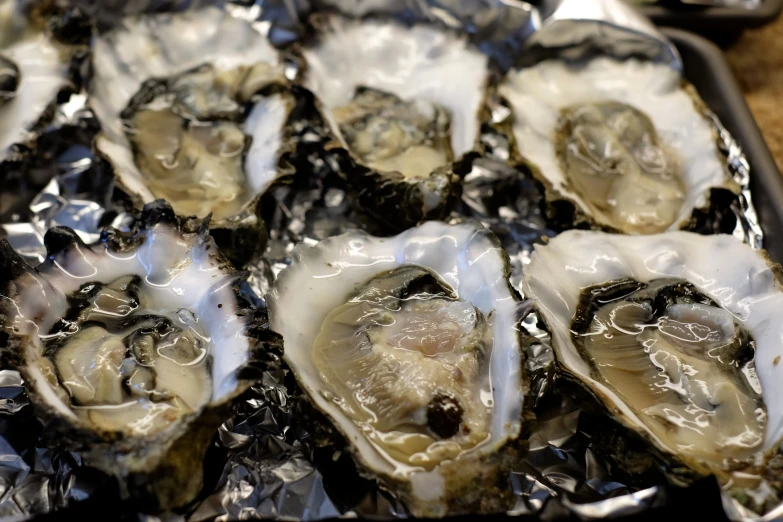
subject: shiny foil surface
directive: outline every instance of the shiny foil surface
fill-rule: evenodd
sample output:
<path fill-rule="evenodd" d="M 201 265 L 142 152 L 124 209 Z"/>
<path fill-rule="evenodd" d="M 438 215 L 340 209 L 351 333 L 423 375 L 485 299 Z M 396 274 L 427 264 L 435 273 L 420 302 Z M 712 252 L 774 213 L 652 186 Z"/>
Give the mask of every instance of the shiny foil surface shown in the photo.
<path fill-rule="evenodd" d="M 347 454 L 334 459 L 317 448 L 298 415 L 291 393 L 295 385 L 289 372 L 269 372 L 243 397 L 232 418 L 219 429 L 209 456 L 205 490 L 195 503 L 180 513 L 138 514 L 139 521 L 224 521 L 274 517 L 305 520 L 361 516 L 387 520 L 405 516 L 405 509 L 395 498 L 355 472 Z M 226 4 L 230 14 L 249 20 L 279 48 L 299 43 L 307 35 L 302 22 L 313 11 L 334 10 L 356 17 L 384 15 L 409 22 L 429 22 L 464 33 L 488 56 L 498 75 L 509 68 L 534 64 L 540 53 L 562 52 L 571 57 L 590 46 L 618 58 L 641 55 L 681 71 L 682 65 L 676 48 L 620 0 L 565 0 L 536 7 L 514 0 L 256 0 Z M 566 383 L 556 378 L 550 340 L 527 302 L 521 311 L 521 327 L 529 340 L 525 354 L 537 420 L 530 435 L 529 455 L 510 476 L 517 502 L 510 515 L 535 514 L 547 520 L 570 514 L 585 520 L 638 513 L 671 502 L 673 488 L 661 478 L 653 483 L 637 483 L 618 473 L 591 450 L 591 440 L 580 427 L 603 415 L 596 406 L 573 399 Z M 97 241 L 102 227 L 128 228 L 133 222 L 133 212 L 112 202 L 112 178 L 93 151 L 92 140 L 98 130 L 85 89 L 81 88 L 57 108 L 56 117 L 38 141 L 47 153 L 40 177 L 20 191 L 3 183 L 3 197 L 15 198 L 14 211 L 0 225 L 3 237 L 34 266 L 45 258 L 43 235 L 49 227 L 63 225 L 73 228 L 86 243 Z M 0 518 L 24 520 L 87 500 L 105 483 L 105 478 L 83 467 L 78 454 L 42 446 L 43 425 L 31 413 L 18 372 L 0 369 Z M 542 189 L 506 164 L 511 147 L 504 137 L 486 125 L 481 138 L 487 152 L 464 179 L 462 199 L 450 217 L 452 221 L 476 220 L 497 234 L 512 263 L 511 284 L 517 290 L 534 245 L 544 236 L 554 236 L 541 212 Z M 265 306 L 262 298 L 280 271 L 288 265 L 294 244 L 310 244 L 358 226 L 374 234 L 373 225 L 355 216 L 346 187 L 328 163 L 320 159 L 313 166 L 314 177 L 271 189 L 267 195 L 269 243 L 265 257 L 250 266 L 245 291 L 259 308 Z M 734 139 L 712 115 L 725 163 L 742 190 L 732 208 L 738 219 L 734 237 L 756 248 L 762 247 L 764 236 L 748 189 L 752 168 Z M 168 0 L 81 1 L 70 8 L 96 21 L 99 30 L 109 29 L 124 15 L 195 8 L 217 2 Z M 490 122 L 500 125 L 511 116 L 508 108 L 489 99 Z M 724 508 L 736 520 L 756 518 L 727 497 Z M 0 166 L 8 179 L 24 179 L 26 167 Z M 293 64 L 288 75 L 293 79 L 301 72 Z"/>

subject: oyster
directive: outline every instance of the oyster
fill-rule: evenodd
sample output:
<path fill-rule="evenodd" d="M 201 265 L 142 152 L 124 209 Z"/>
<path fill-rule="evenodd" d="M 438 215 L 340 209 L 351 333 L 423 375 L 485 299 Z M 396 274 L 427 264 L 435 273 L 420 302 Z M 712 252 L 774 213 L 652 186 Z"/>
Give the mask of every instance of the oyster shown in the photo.
<path fill-rule="evenodd" d="M 780 488 L 780 477 L 764 465 L 778 450 L 783 433 L 783 396 L 776 391 L 783 372 L 781 330 L 775 313 L 783 303 L 779 266 L 729 235 L 704 236 L 686 232 L 673 232 L 642 237 L 629 237 L 596 232 L 568 231 L 537 248 L 526 271 L 522 287 L 525 295 L 535 300 L 540 315 L 551 332 L 558 363 L 564 371 L 598 398 L 618 421 L 653 444 L 660 454 L 701 474 L 715 474 L 728 491 L 766 490 L 765 480 Z M 731 260 L 731 268 L 717 260 Z"/>
<path fill-rule="evenodd" d="M 36 132 L 44 128 L 54 115 L 54 108 L 59 92 L 70 85 L 69 73 L 70 63 L 69 53 L 55 43 L 42 31 L 37 28 L 19 9 L 18 3 L 12 0 L 0 0 L 0 122 L 0 161 L 18 159 L 20 151 L 15 145 L 26 143 L 35 137 Z"/>
<path fill-rule="evenodd" d="M 299 101 L 285 79 L 281 58 L 268 41 L 248 22 L 234 17 L 215 7 L 181 13 L 152 15 L 129 19 L 120 27 L 95 40 L 91 105 L 103 129 L 95 146 L 114 168 L 116 183 L 139 207 L 158 198 L 165 198 L 179 215 L 205 217 L 211 213 L 213 234 L 230 259 L 240 265 L 262 250 L 266 234 L 258 207 L 260 196 L 280 177 L 293 171 L 288 161 L 294 147 L 294 131 L 288 119 Z"/>
<path fill-rule="evenodd" d="M 578 64 L 556 60 L 549 60 L 509 73 L 497 90 L 511 105 L 514 119 L 512 125 L 518 159 L 529 163 L 535 175 L 545 182 L 553 213 L 563 213 L 558 201 L 570 201 L 576 209 L 575 222 L 585 221 L 602 228 L 630 234 L 648 234 L 697 226 L 694 216 L 739 190 L 728 172 L 718 146 L 718 136 L 706 108 L 693 87 L 683 83 L 677 71 L 666 64 L 634 59 L 620 61 L 607 57 L 597 57 Z"/>
<path fill-rule="evenodd" d="M 394 22 L 373 20 L 357 21 L 333 15 L 316 15 L 311 20 L 317 37 L 302 50 L 306 66 L 302 82 L 318 97 L 338 143 L 347 153 L 342 169 L 353 189 L 358 206 L 391 228 L 399 230 L 429 219 L 440 219 L 448 215 L 460 192 L 460 175 L 470 170 L 463 160 L 476 148 L 480 130 L 479 113 L 483 105 L 488 74 L 486 56 L 469 46 L 466 38 L 426 25 L 404 26 Z"/>
<path fill-rule="evenodd" d="M 218 251 L 201 221 L 178 222 L 171 208 L 157 201 L 144 209 L 141 228 L 133 234 L 107 231 L 102 244 L 87 247 L 72 230 L 64 227 L 50 229 L 45 238 L 49 258 L 35 269 L 27 265 L 3 239 L 0 245 L 4 279 L 2 291 L 3 342 L 0 351 L 5 367 L 18 368 L 27 382 L 27 391 L 39 415 L 48 421 L 53 442 L 81 452 L 86 463 L 118 478 L 123 493 L 159 509 L 187 504 L 201 490 L 203 457 L 217 428 L 229 414 L 232 401 L 251 385 L 249 370 L 275 360 L 281 349 L 276 336 L 265 328 L 265 318 L 246 305 L 238 290 L 239 275 Z"/>
<path fill-rule="evenodd" d="M 518 327 L 517 298 L 508 283 L 508 260 L 491 232 L 474 226 L 430 222 L 391 238 L 379 238 L 353 231 L 295 251 L 293 263 L 281 273 L 267 299 L 271 328 L 284 336 L 285 359 L 314 408 L 313 423 L 324 415 L 343 439 L 362 471 L 399 496 L 414 516 L 433 516 L 472 511 L 499 511 L 509 508 L 508 468 L 516 455 L 516 439 L 520 436 L 526 381 L 523 375 Z"/>

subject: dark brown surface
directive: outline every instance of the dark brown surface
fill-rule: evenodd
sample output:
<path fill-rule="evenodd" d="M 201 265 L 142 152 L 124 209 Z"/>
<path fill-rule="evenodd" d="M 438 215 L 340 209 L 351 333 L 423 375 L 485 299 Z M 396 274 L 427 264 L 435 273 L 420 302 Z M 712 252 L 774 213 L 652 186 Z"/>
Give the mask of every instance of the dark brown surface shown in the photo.
<path fill-rule="evenodd" d="M 779 170 L 783 171 L 783 16 L 771 24 L 760 29 L 746 31 L 736 43 L 726 50 L 726 56 L 743 91 L 753 114 L 777 163 Z"/>

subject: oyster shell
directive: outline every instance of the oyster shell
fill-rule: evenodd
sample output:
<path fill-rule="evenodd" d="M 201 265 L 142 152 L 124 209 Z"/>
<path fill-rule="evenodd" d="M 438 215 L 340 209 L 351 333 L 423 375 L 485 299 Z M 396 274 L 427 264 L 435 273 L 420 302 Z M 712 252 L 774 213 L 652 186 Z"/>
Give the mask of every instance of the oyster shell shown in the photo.
<path fill-rule="evenodd" d="M 704 236 L 686 232 L 672 232 L 638 238 L 594 232 L 568 231 L 536 249 L 526 270 L 522 288 L 525 295 L 535 300 L 540 315 L 550 331 L 560 368 L 599 399 L 617 421 L 649 441 L 660 454 L 701 474 L 715 474 L 726 489 L 733 492 L 769 489 L 764 481 L 779 489 L 780 479 L 765 463 L 778 451 L 783 432 L 783 396 L 777 391 L 783 370 L 779 363 L 783 350 L 779 341 L 783 332 L 775 314 L 783 304 L 779 265 L 772 264 L 765 255 L 727 235 Z M 718 260 L 731 260 L 730 267 Z"/>
<path fill-rule="evenodd" d="M 122 493 L 154 508 L 168 508 L 188 503 L 201 490 L 203 457 L 217 428 L 229 414 L 232 401 L 251 385 L 249 370 L 275 361 L 281 350 L 276 335 L 265 328 L 265 317 L 247 306 L 238 289 L 239 275 L 218 251 L 201 221 L 178 222 L 171 208 L 159 201 L 146 207 L 141 218 L 142 227 L 132 235 L 109 231 L 101 244 L 86 247 L 72 230 L 64 227 L 51 228 L 45 238 L 49 258 L 35 269 L 27 265 L 3 239 L 0 245 L 3 272 L 2 298 L 3 337 L 0 352 L 5 367 L 18 368 L 27 383 L 27 391 L 39 415 L 48 421 L 51 442 L 81 452 L 85 463 L 118 478 Z"/>
<path fill-rule="evenodd" d="M 342 438 L 363 472 L 400 497 L 414 516 L 443 516 L 448 513 L 501 511 L 509 508 L 508 470 L 517 454 L 526 388 L 521 359 L 516 295 L 508 283 L 508 260 L 491 232 L 474 226 L 430 222 L 391 238 L 378 238 L 359 232 L 351 232 L 296 249 L 292 265 L 281 273 L 267 299 L 271 328 L 282 334 L 286 347 L 285 358 L 313 407 L 312 423 L 327 421 Z"/>
<path fill-rule="evenodd" d="M 497 91 L 511 104 L 513 115 L 512 133 L 516 143 L 517 159 L 528 162 L 537 177 L 546 183 L 552 213 L 563 213 L 562 200 L 572 203 L 576 211 L 575 222 L 585 221 L 602 228 L 632 234 L 649 234 L 695 226 L 694 216 L 727 199 L 726 189 L 736 194 L 738 188 L 731 178 L 718 147 L 718 135 L 706 108 L 693 87 L 683 83 L 677 71 L 666 64 L 634 59 L 621 61 L 607 57 L 596 57 L 583 62 L 549 60 L 509 73 Z"/>
<path fill-rule="evenodd" d="M 116 183 L 139 207 L 158 198 L 165 198 L 179 215 L 204 217 L 211 213 L 213 234 L 230 259 L 240 266 L 263 249 L 266 234 L 258 207 L 260 196 L 281 176 L 294 172 L 288 160 L 294 149 L 294 130 L 288 121 L 298 102 L 284 75 L 283 65 L 277 51 L 251 24 L 215 7 L 181 13 L 150 15 L 126 19 L 123 25 L 95 40 L 91 105 L 103 129 L 95 145 L 115 170 Z"/>
<path fill-rule="evenodd" d="M 23 144 L 33 139 L 38 131 L 44 128 L 54 115 L 54 106 L 60 91 L 70 85 L 69 73 L 70 63 L 69 52 L 55 43 L 29 20 L 14 0 L 0 0 L 0 122 L 0 161 L 19 159 L 20 150 L 15 145 Z"/>
<path fill-rule="evenodd" d="M 337 142 L 347 153 L 342 169 L 353 189 L 358 206 L 394 230 L 400 230 L 429 219 L 440 219 L 447 216 L 460 194 L 460 175 L 470 170 L 464 162 L 476 148 L 480 130 L 479 113 L 483 106 L 488 74 L 486 56 L 470 46 L 466 38 L 428 25 L 405 26 L 392 21 L 368 20 L 359 21 L 329 14 L 313 16 L 310 21 L 316 32 L 315 39 L 302 49 L 306 65 L 302 81 L 319 99 Z"/>

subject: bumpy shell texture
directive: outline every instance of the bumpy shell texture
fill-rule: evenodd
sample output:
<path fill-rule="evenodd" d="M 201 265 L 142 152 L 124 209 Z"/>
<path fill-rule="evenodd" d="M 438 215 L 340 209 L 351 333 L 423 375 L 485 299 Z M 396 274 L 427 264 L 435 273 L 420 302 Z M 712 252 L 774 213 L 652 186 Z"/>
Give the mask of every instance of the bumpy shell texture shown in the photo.
<path fill-rule="evenodd" d="M 180 13 L 167 13 L 127 18 L 118 27 L 96 39 L 93 52 L 94 75 L 90 87 L 90 103 L 103 129 L 96 141 L 96 148 L 114 170 L 116 182 L 138 208 L 158 198 L 168 199 L 178 213 L 202 218 L 212 211 L 212 228 L 221 247 L 232 262 L 240 266 L 264 250 L 266 234 L 259 207 L 260 197 L 275 181 L 293 171 L 289 161 L 296 143 L 292 112 L 301 113 L 300 98 L 285 79 L 282 59 L 266 38 L 248 22 L 217 8 L 203 8 Z M 129 122 L 143 106 L 153 116 L 157 106 L 148 104 L 165 89 L 172 93 L 192 89 L 204 89 L 182 99 L 198 107 L 200 103 L 214 113 L 202 118 L 214 126 L 211 136 L 199 138 L 203 143 L 194 146 L 191 152 L 177 152 L 175 158 L 154 166 L 156 174 L 148 174 L 139 161 L 161 154 L 139 152 L 143 136 L 127 134 Z M 191 172 L 196 171 L 202 148 L 208 149 L 213 168 L 202 167 L 209 176 L 189 181 L 193 190 L 223 194 L 210 206 L 206 198 L 199 199 L 178 186 L 184 182 L 177 179 L 166 180 L 166 169 L 176 168 L 179 176 L 187 175 L 187 169 L 180 172 L 183 163 L 191 161 Z M 227 115 L 220 115 L 224 105 L 213 105 L 217 85 L 229 90 L 236 89 Z M 146 143 L 144 147 L 154 147 L 172 137 L 164 133 Z M 217 83 L 210 88 L 200 84 L 205 74 Z M 151 123 L 144 129 L 160 133 L 161 124 Z M 178 193 L 187 199 L 190 206 L 178 206 Z M 235 83 L 260 89 L 255 92 L 245 92 Z M 239 172 L 222 180 L 223 173 L 234 169 Z M 226 80 L 226 75 L 235 74 L 236 79 Z M 179 150 L 185 150 L 186 135 Z M 213 144 L 216 136 L 223 142 Z M 199 68 L 208 70 L 199 76 Z M 180 191 L 164 194 L 164 190 Z M 240 165 L 233 163 L 236 156 Z"/>
<path fill-rule="evenodd" d="M 779 391 L 783 372 L 783 365 L 777 364 L 783 354 L 780 342 L 783 329 L 775 314 L 783 302 L 783 291 L 779 281 L 780 266 L 773 264 L 761 253 L 727 235 L 704 236 L 686 232 L 672 232 L 642 237 L 634 237 L 582 231 L 568 231 L 551 240 L 547 245 L 537 247 L 526 270 L 522 291 L 526 296 L 535 300 L 538 312 L 551 332 L 559 366 L 569 375 L 600 399 L 618 421 L 650 441 L 660 452 L 701 471 L 722 473 L 723 469 L 704 465 L 686 452 L 679 454 L 657 437 L 617 393 L 591 376 L 592 367 L 582 356 L 574 343 L 571 325 L 584 289 L 616 280 L 629 279 L 643 283 L 666 277 L 686 281 L 733 316 L 735 322 L 749 332 L 755 342 L 755 371 L 767 412 L 764 440 L 757 448 L 759 458 L 763 461 L 777 448 L 783 435 L 783 397 Z"/>
<path fill-rule="evenodd" d="M 296 249 L 292 265 L 281 273 L 273 290 L 267 297 L 270 313 L 270 326 L 283 336 L 286 347 L 285 358 L 313 407 L 338 431 L 363 472 L 399 496 L 415 516 L 438 516 L 475 511 L 502 511 L 508 508 L 506 473 L 510 460 L 516 457 L 515 441 L 521 433 L 526 378 L 523 373 L 518 326 L 518 302 L 514 291 L 508 286 L 508 259 L 490 232 L 472 225 L 448 225 L 438 222 L 429 222 L 390 238 L 377 238 L 357 231 L 324 240 L 312 247 L 301 246 Z M 378 449 L 362 431 L 329 396 L 313 355 L 314 343 L 327 316 L 378 274 L 407 266 L 422 267 L 434 273 L 450 286 L 456 296 L 492 319 L 491 329 L 493 340 L 488 370 L 491 381 L 492 409 L 489 439 L 454 459 L 443 461 L 430 471 L 396 461 Z"/>
<path fill-rule="evenodd" d="M 41 417 L 47 421 L 51 442 L 82 452 L 85 463 L 117 478 L 123 495 L 133 495 L 143 504 L 156 508 L 178 507 L 192 500 L 201 488 L 203 457 L 218 426 L 229 416 L 231 403 L 252 383 L 253 372 L 277 364 L 281 349 L 278 337 L 267 329 L 265 315 L 247 306 L 239 291 L 240 277 L 208 236 L 205 224 L 196 220 L 180 221 L 166 204 L 159 202 L 146 206 L 139 228 L 131 234 L 109 230 L 100 244 L 85 246 L 74 232 L 66 227 L 53 228 L 45 235 L 49 258 L 37 268 L 29 267 L 4 240 L 0 243 L 3 272 L 2 293 L 3 342 L 0 351 L 5 366 L 18 368 L 28 383 L 28 394 Z M 101 427 L 76 414 L 69 400 L 56 390 L 42 370 L 47 333 L 61 323 L 74 298 L 81 290 L 132 275 L 140 279 L 155 310 L 188 310 L 208 336 L 207 370 L 212 390 L 204 403 L 159 430 L 143 434 Z"/>
<path fill-rule="evenodd" d="M 310 22 L 314 30 L 313 39 L 302 48 L 305 65 L 302 83 L 317 95 L 338 142 L 348 153 L 348 158 L 341 166 L 353 190 L 358 206 L 397 232 L 426 220 L 446 218 L 461 192 L 460 177 L 469 172 L 470 166 L 461 163 L 476 149 L 480 130 L 479 113 L 482 109 L 488 80 L 487 57 L 470 45 L 465 37 L 427 25 L 406 26 L 394 21 L 378 19 L 353 20 L 330 14 L 312 16 Z M 411 175 L 387 162 L 384 168 L 364 158 L 348 143 L 345 128 L 335 115 L 352 104 L 361 92 L 368 89 L 400 104 L 408 104 L 410 110 L 441 111 L 449 122 L 445 130 L 449 135 L 443 147 L 450 149 L 440 167 Z M 389 145 L 389 131 L 376 137 L 375 151 Z M 357 46 L 356 42 L 368 42 Z"/>
<path fill-rule="evenodd" d="M 513 116 L 512 132 L 520 159 L 529 163 L 538 177 L 548 185 L 548 199 L 555 201 L 564 199 L 573 203 L 581 219 L 605 229 L 616 230 L 620 227 L 600 213 L 596 213 L 565 172 L 565 166 L 557 145 L 561 111 L 587 104 L 621 103 L 636 109 L 649 118 L 659 141 L 657 146 L 666 151 L 682 183 L 681 206 L 670 215 L 669 223 L 656 231 L 673 230 L 686 227 L 695 210 L 709 208 L 712 189 L 735 189 L 718 148 L 716 131 L 694 89 L 684 85 L 678 72 L 666 64 L 630 59 L 621 61 L 608 57 L 596 57 L 577 63 L 550 59 L 533 66 L 509 72 L 497 91 L 511 104 Z M 614 154 L 607 145 L 607 150 L 599 153 L 607 156 L 607 164 L 602 167 L 605 173 L 612 169 L 608 164 Z M 626 136 L 630 134 L 628 130 L 620 132 Z"/>

